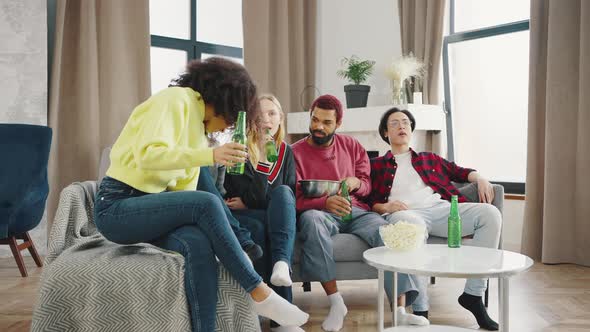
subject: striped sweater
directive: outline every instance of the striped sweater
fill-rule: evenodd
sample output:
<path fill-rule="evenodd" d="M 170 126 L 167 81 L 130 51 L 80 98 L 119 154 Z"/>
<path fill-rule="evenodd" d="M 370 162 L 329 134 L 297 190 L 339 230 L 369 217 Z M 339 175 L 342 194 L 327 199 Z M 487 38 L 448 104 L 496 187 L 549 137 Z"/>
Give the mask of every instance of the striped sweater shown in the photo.
<path fill-rule="evenodd" d="M 236 197 L 240 197 L 246 206 L 250 209 L 266 209 L 267 207 L 269 189 L 282 185 L 288 185 L 295 193 L 296 175 L 294 157 L 290 146 L 283 141 L 278 150 L 278 160 L 273 164 L 268 164 L 259 162 L 256 168 L 248 161 L 243 175 L 234 175 L 226 173 L 224 184 L 226 191 L 226 198 Z"/>

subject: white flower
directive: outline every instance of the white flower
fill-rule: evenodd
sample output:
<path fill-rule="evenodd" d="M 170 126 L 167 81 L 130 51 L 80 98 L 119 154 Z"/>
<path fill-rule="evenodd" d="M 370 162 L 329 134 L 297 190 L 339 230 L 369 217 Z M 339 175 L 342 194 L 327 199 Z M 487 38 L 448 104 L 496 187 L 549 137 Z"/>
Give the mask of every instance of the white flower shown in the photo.
<path fill-rule="evenodd" d="M 401 84 L 407 79 L 411 77 L 415 77 L 419 78 L 425 75 L 425 65 L 419 60 L 411 54 L 407 56 L 402 56 L 394 60 L 390 66 L 386 69 L 386 73 L 387 77 L 391 80 L 394 87 L 401 87 Z"/>
<path fill-rule="evenodd" d="M 404 251 L 416 249 L 423 245 L 425 241 L 426 230 L 425 226 L 412 224 L 405 221 L 400 221 L 396 223 L 380 227 L 379 232 L 382 239 L 386 247 Z"/>

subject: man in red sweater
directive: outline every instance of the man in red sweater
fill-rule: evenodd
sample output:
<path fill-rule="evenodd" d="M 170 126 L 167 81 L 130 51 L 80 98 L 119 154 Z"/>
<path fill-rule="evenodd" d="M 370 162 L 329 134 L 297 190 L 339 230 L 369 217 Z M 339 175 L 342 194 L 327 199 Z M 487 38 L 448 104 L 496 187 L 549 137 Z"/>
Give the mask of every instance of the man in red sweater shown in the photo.
<path fill-rule="evenodd" d="M 320 281 L 330 300 L 331 306 L 329 313 L 321 327 L 326 331 L 337 331 L 342 328 L 347 309 L 337 287 L 335 276 L 335 264 L 331 236 L 340 233 L 348 233 L 356 235 L 373 247 L 384 245 L 378 231 L 379 227 L 388 223 L 379 215 L 371 211 L 364 199 L 371 193 L 370 164 L 366 151 L 357 140 L 351 137 L 336 134 L 336 129 L 341 126 L 343 114 L 342 105 L 336 97 L 329 95 L 319 96 L 312 104 L 310 116 L 310 135 L 291 145 L 295 159 L 297 180 L 313 179 L 345 181 L 349 188 L 352 204 L 338 195 L 315 198 L 304 197 L 298 182 L 296 188 L 296 201 L 297 209 L 301 214 L 299 218 L 299 236 L 303 243 L 300 263 L 302 279 L 306 281 Z M 411 304 L 418 295 L 415 278 L 400 274 L 398 278 L 398 294 L 403 294 L 398 301 L 398 316 L 401 324 L 428 324 L 428 320 L 423 317 L 406 314 L 404 306 L 404 293 L 407 304 Z M 340 218 L 352 212 L 352 220 L 345 222 Z"/>

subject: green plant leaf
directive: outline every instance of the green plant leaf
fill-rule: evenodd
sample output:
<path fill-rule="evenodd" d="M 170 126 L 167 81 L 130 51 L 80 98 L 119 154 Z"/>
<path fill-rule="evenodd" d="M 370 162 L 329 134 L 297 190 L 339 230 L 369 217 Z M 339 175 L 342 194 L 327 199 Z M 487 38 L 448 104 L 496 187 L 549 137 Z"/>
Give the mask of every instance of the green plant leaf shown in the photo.
<path fill-rule="evenodd" d="M 344 57 L 341 61 L 341 65 L 346 67 L 336 72 L 341 77 L 346 79 L 354 84 L 358 85 L 366 81 L 373 72 L 373 68 L 375 64 L 375 61 L 369 60 L 365 60 L 361 61 L 357 56 L 353 55 L 349 58 Z"/>

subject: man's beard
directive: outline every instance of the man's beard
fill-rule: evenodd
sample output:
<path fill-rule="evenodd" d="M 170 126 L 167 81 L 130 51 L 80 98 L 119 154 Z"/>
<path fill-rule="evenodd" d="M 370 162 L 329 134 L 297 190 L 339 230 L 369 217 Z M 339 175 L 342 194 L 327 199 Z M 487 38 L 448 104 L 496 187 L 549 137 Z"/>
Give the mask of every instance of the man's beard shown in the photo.
<path fill-rule="evenodd" d="M 335 134 L 335 131 L 329 134 L 327 134 L 324 132 L 319 130 L 315 130 L 315 131 L 310 129 L 311 137 L 312 141 L 317 145 L 324 145 L 331 141 L 331 140 Z M 326 135 L 322 137 L 315 136 L 314 133 L 318 133 Z"/>

